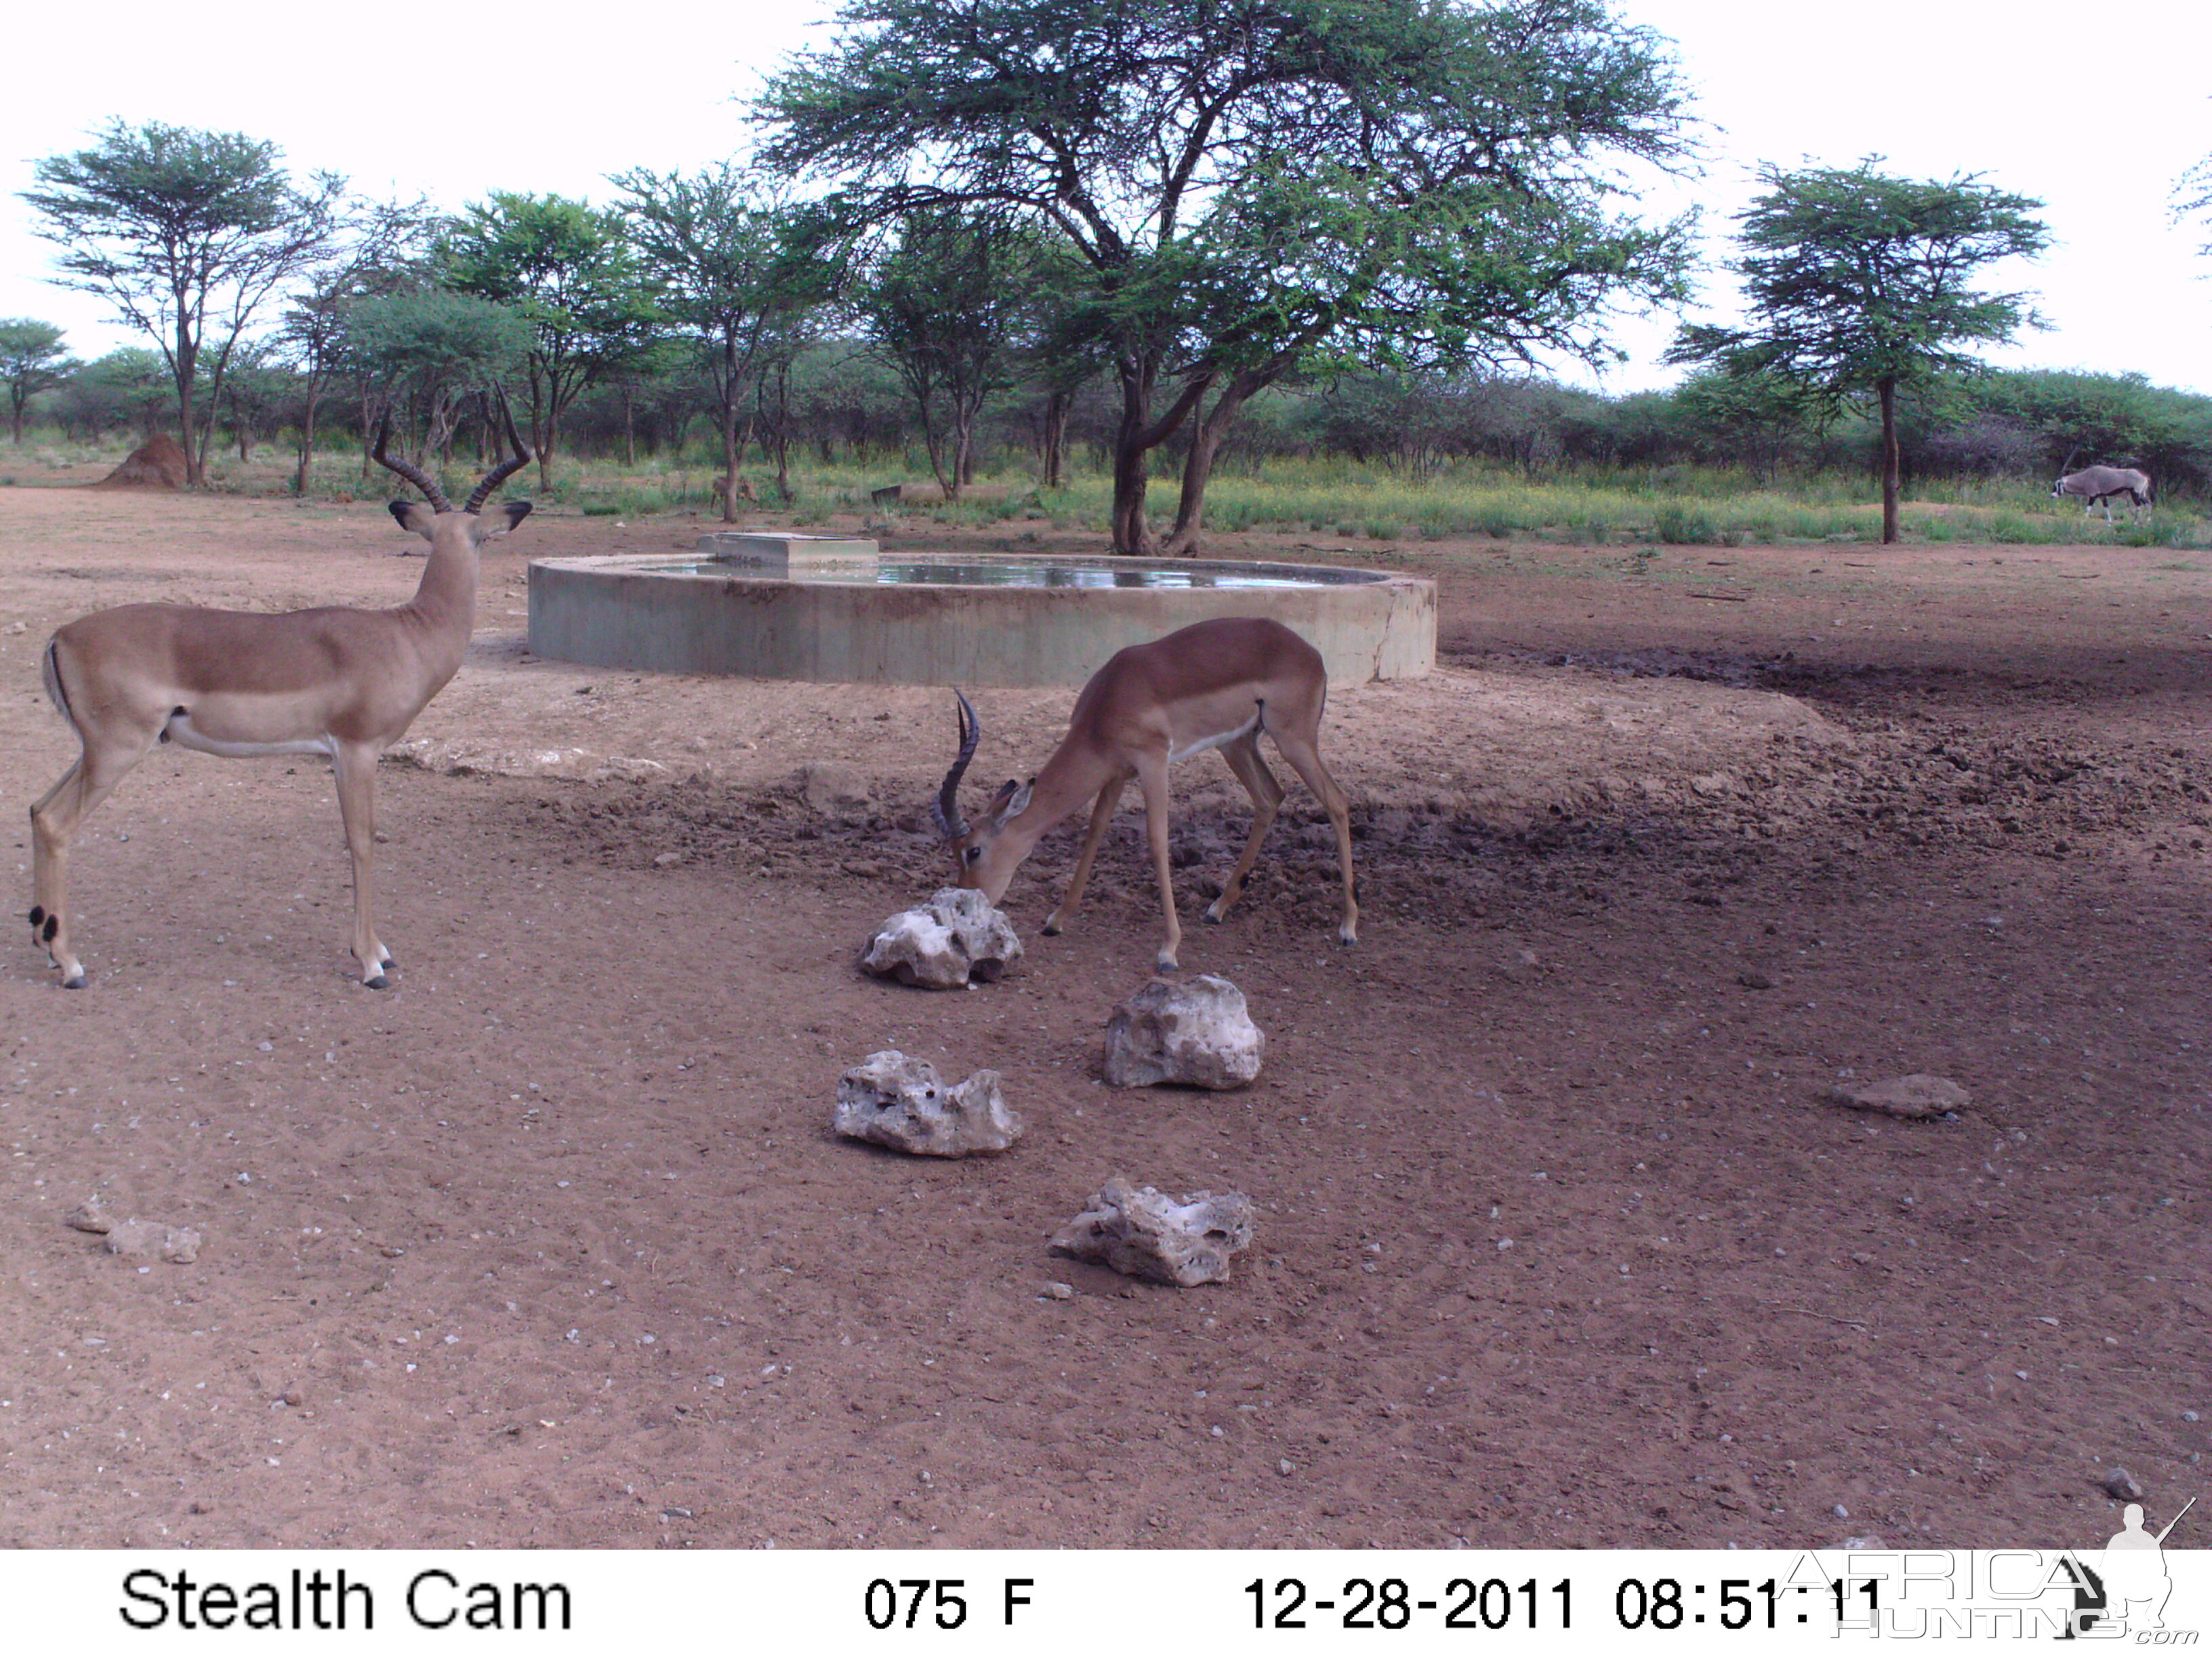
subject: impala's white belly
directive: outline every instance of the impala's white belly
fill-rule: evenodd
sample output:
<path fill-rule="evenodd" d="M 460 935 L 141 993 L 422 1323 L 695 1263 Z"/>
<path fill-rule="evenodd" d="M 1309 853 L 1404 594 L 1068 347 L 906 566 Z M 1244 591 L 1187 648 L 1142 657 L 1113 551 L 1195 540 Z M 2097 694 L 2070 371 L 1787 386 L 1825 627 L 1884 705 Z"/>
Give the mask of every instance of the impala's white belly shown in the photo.
<path fill-rule="evenodd" d="M 1208 749 L 1219 748 L 1255 732 L 1260 727 L 1261 714 L 1256 707 L 1253 716 L 1237 728 L 1190 741 L 1179 747 L 1172 748 L 1169 758 L 1172 763 Z"/>
<path fill-rule="evenodd" d="M 284 755 L 318 755 L 334 757 L 336 745 L 327 734 L 283 740 L 262 741 L 219 738 L 198 731 L 192 724 L 189 714 L 180 712 L 171 716 L 164 729 L 165 737 L 185 748 L 223 757 L 247 757 Z"/>

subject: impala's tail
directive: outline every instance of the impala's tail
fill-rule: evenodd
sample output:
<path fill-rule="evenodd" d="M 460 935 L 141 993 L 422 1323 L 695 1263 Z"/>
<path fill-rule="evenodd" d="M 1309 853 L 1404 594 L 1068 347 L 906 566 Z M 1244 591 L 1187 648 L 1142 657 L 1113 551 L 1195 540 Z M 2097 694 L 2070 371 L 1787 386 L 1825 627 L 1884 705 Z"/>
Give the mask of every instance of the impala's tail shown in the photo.
<path fill-rule="evenodd" d="M 46 693 L 57 710 L 74 728 L 75 720 L 58 666 L 58 639 L 51 637 L 42 657 L 42 675 Z"/>

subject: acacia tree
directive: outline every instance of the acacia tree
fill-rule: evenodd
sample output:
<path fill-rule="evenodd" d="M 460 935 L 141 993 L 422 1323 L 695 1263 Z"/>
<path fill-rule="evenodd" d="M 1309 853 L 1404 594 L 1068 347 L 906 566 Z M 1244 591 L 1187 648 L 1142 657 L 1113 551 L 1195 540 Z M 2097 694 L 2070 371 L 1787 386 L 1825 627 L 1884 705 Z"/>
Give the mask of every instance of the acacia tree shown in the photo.
<path fill-rule="evenodd" d="M 402 415 L 403 446 L 419 464 L 441 473 L 455 428 L 488 387 L 496 385 L 520 363 L 532 345 L 527 322 L 510 309 L 473 296 L 431 289 L 359 301 L 348 315 L 348 355 L 364 372 L 384 410 Z"/>
<path fill-rule="evenodd" d="M 1899 539 L 1897 392 L 1947 372 L 1971 373 L 1982 366 L 1957 345 L 2009 341 L 2021 326 L 2040 326 L 2021 293 L 1984 293 L 1967 286 L 1983 267 L 2007 258 L 2035 256 L 2048 245 L 2048 232 L 2033 215 L 2042 202 L 1983 185 L 1976 174 L 1941 181 L 1899 179 L 1874 171 L 1883 158 L 1873 155 L 1852 169 L 1759 170 L 1768 190 L 1737 218 L 1743 256 L 1730 267 L 1741 281 L 1751 312 L 1746 327 L 1691 325 L 1680 331 L 1667 362 L 1715 364 L 1731 375 L 1770 375 L 1802 390 L 1828 409 L 1872 395 L 1880 414 L 1884 544 Z"/>
<path fill-rule="evenodd" d="M 297 385 L 273 343 L 263 340 L 240 343 L 222 382 L 221 401 L 227 410 L 241 465 L 250 461 L 252 443 L 257 434 L 273 431 L 281 421 L 283 412 Z"/>
<path fill-rule="evenodd" d="M 937 211 L 918 214 L 901 223 L 897 240 L 860 286 L 854 305 L 875 348 L 892 363 L 921 415 L 930 464 L 947 500 L 956 500 L 972 477 L 974 436 L 981 410 L 991 394 L 1012 384 L 1023 337 L 1034 318 L 1035 284 L 1039 265 L 1034 234 L 985 215 Z"/>
<path fill-rule="evenodd" d="M 834 295 L 837 280 L 820 261 L 789 260 L 779 267 L 779 298 L 753 359 L 751 422 L 764 460 L 775 466 L 777 493 L 787 503 L 794 498 L 789 478 L 789 452 L 798 438 L 802 409 L 793 401 L 793 374 L 801 356 L 817 343 L 824 331 L 823 311 Z"/>
<path fill-rule="evenodd" d="M 23 441 L 24 411 L 29 398 L 59 384 L 83 366 L 63 349 L 64 329 L 31 318 L 0 319 L 0 383 L 4 383 L 9 398 L 14 441 L 20 447 Z"/>
<path fill-rule="evenodd" d="M 294 492 L 301 495 L 307 489 L 313 465 L 319 410 L 338 371 L 346 340 L 349 308 L 364 299 L 387 295 L 419 284 L 434 219 L 426 200 L 374 204 L 347 217 L 343 237 L 310 269 L 277 331 L 293 370 L 300 376 L 302 405 Z"/>
<path fill-rule="evenodd" d="M 611 179 L 623 193 L 636 249 L 660 286 L 656 299 L 663 314 L 700 343 L 714 390 L 724 458 L 724 522 L 736 522 L 738 495 L 735 481 L 744 445 L 745 420 L 757 398 L 756 374 L 764 345 L 781 336 L 784 313 L 796 296 L 790 268 L 803 239 L 794 235 L 791 212 L 730 163 L 687 177 L 637 169 Z"/>
<path fill-rule="evenodd" d="M 1671 164 L 1683 155 L 1683 96 L 1657 37 L 1614 19 L 1601 0 L 1500 0 L 1484 7 L 1419 0 L 848 0 L 840 38 L 773 82 L 758 106 L 765 164 L 835 179 L 834 207 L 856 223 L 877 223 L 920 210 L 987 205 L 1064 237 L 1085 271 L 1084 307 L 1109 338 L 1121 402 L 1114 453 L 1113 546 L 1121 553 L 1152 550 L 1144 508 L 1149 455 L 1216 394 L 1193 437 L 1173 550 L 1194 541 L 1212 459 L 1249 398 L 1323 350 L 1461 358 L 1551 347 L 1596 351 L 1593 326 L 1607 296 L 1670 297 L 1687 254 L 1684 226 L 1644 230 L 1609 212 L 1620 157 Z"/>
<path fill-rule="evenodd" d="M 534 339 L 527 359 L 532 441 L 538 456 L 542 489 L 548 489 L 562 416 L 577 396 L 629 356 L 649 347 L 658 315 L 634 257 L 623 215 L 617 210 L 594 210 L 586 203 L 554 195 L 494 192 L 489 203 L 471 204 L 449 226 L 438 250 L 439 273 L 448 288 L 510 307 L 529 324 Z"/>
<path fill-rule="evenodd" d="M 83 366 L 58 391 L 56 411 L 66 433 L 74 434 L 82 422 L 85 441 L 94 441 L 120 428 L 145 435 L 161 430 L 176 418 L 176 392 L 162 357 L 147 347 L 121 347 Z"/>
<path fill-rule="evenodd" d="M 1747 465 L 1760 485 L 1768 483 L 1796 444 L 1823 435 L 1836 410 L 1800 384 L 1770 371 L 1747 369 L 1734 374 L 1711 369 L 1688 377 L 1672 395 L 1675 409 L 1700 434 L 1719 444 L 1722 459 Z"/>
<path fill-rule="evenodd" d="M 134 129 L 118 118 L 94 148 L 38 161 L 33 170 L 41 188 L 21 193 L 40 219 L 36 234 L 61 246 L 59 285 L 100 296 L 125 320 L 156 339 L 175 382 L 190 484 L 204 484 L 206 454 L 222 379 L 239 342 L 258 310 L 321 253 L 330 241 L 346 188 L 335 174 L 316 173 L 308 190 L 296 189 L 282 169 L 276 146 L 246 137 L 150 123 Z"/>

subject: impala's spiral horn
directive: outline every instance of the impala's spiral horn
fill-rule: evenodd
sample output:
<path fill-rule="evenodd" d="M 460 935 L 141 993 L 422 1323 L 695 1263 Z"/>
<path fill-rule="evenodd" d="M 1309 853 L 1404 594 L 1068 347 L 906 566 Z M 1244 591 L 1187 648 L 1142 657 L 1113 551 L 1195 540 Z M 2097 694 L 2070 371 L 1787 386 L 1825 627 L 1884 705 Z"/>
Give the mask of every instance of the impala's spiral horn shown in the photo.
<path fill-rule="evenodd" d="M 941 835 L 950 842 L 969 834 L 969 826 L 958 812 L 957 789 L 980 740 L 980 723 L 966 696 L 956 690 L 959 720 L 959 749 L 955 761 L 945 777 L 933 807 L 933 818 Z"/>
<path fill-rule="evenodd" d="M 533 459 L 516 431 L 509 403 L 502 386 L 495 389 L 507 443 L 514 452 L 513 458 L 497 466 L 483 478 L 469 497 L 463 511 L 471 514 L 478 512 L 494 490 L 507 477 Z"/>
<path fill-rule="evenodd" d="M 423 471 L 404 461 L 390 458 L 386 453 L 392 422 L 390 409 L 387 405 L 381 421 L 373 453 L 374 459 L 420 490 L 437 513 L 445 514 L 453 510 L 439 485 Z"/>

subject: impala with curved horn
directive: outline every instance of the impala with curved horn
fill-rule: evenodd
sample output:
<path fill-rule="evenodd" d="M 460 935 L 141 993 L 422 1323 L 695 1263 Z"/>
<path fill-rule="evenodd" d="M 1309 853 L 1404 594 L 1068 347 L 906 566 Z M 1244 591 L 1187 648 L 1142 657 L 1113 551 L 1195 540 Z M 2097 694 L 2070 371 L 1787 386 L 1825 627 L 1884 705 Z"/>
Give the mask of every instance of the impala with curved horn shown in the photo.
<path fill-rule="evenodd" d="M 70 843 L 81 821 L 158 743 L 169 742 L 222 757 L 319 754 L 332 762 L 355 891 L 352 951 L 366 986 L 384 989 L 393 960 L 377 937 L 372 917 L 374 783 L 378 758 L 459 668 L 472 631 L 480 544 L 510 532 L 532 509 L 526 501 L 482 511 L 493 489 L 529 460 L 502 393 L 499 402 L 514 458 L 495 467 L 457 510 L 426 472 L 387 455 L 389 416 L 379 434 L 374 458 L 423 493 L 430 505 L 398 500 L 388 507 L 397 522 L 430 542 L 428 560 L 412 601 L 392 609 L 324 607 L 272 615 L 161 604 L 130 605 L 94 613 L 58 629 L 43 653 L 46 690 L 82 744 L 82 756 L 31 811 L 34 859 L 32 933 L 70 989 L 87 982 L 69 938 L 66 885 Z"/>
<path fill-rule="evenodd" d="M 1344 907 L 1338 942 L 1356 943 L 1358 919 L 1347 799 L 1320 760 L 1317 736 L 1328 686 L 1323 659 L 1313 646 L 1279 622 L 1259 618 L 1222 618 L 1202 622 L 1115 653 L 1085 685 L 1075 702 L 1066 735 L 1037 775 L 1024 785 L 1011 780 L 998 791 L 982 823 L 973 827 L 959 815 L 956 793 L 981 739 L 980 723 L 964 695 L 958 696 L 961 744 L 933 810 L 937 827 L 952 848 L 962 886 L 980 890 L 995 905 L 1039 837 L 1087 800 L 1095 799 L 1089 830 L 1064 897 L 1043 924 L 1045 934 L 1057 934 L 1079 905 L 1098 845 L 1129 779 L 1138 779 L 1145 803 L 1149 844 L 1165 915 L 1165 936 L 1156 961 L 1161 972 L 1176 970 L 1181 938 L 1170 875 L 1167 774 L 1169 763 L 1209 748 L 1218 749 L 1253 801 L 1254 819 L 1247 847 L 1206 917 L 1218 922 L 1237 899 L 1285 794 L 1259 753 L 1258 738 L 1264 732 L 1328 811 L 1339 845 Z"/>

